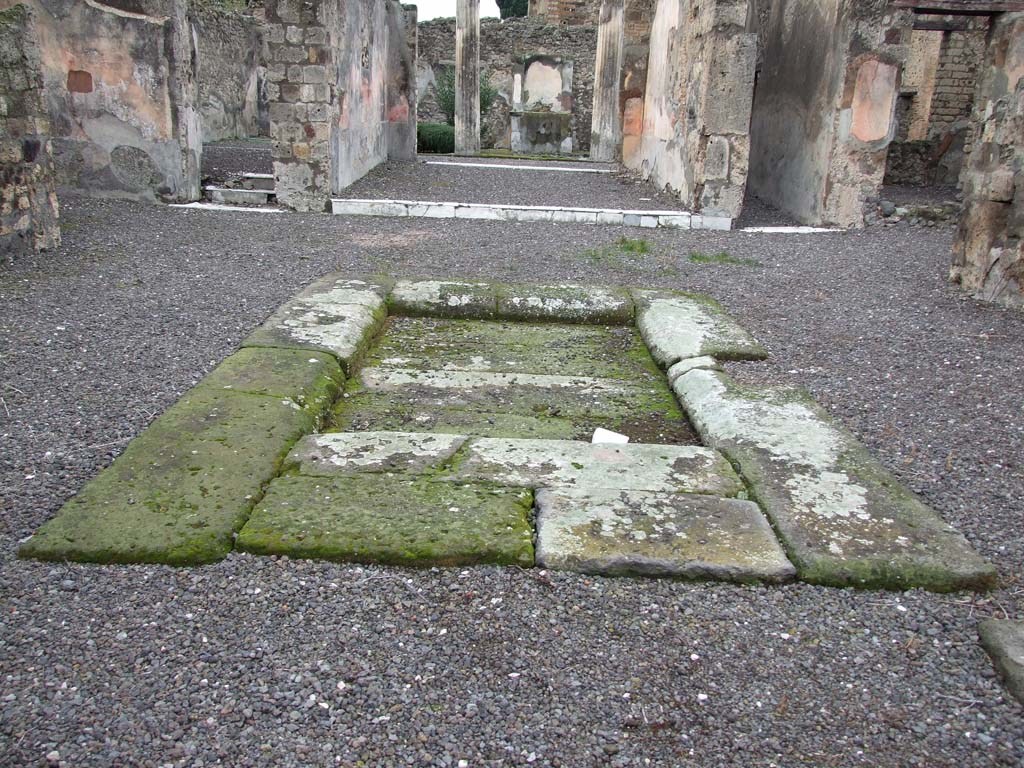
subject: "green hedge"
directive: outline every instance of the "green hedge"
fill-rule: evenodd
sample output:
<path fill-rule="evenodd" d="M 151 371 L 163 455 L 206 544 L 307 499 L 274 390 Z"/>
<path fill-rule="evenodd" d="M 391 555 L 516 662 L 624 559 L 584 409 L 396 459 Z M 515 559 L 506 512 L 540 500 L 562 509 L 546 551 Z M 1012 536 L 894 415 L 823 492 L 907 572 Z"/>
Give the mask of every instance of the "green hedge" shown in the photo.
<path fill-rule="evenodd" d="M 449 154 L 455 151 L 454 127 L 443 123 L 417 123 L 417 151 L 423 153 L 436 153 Z"/>

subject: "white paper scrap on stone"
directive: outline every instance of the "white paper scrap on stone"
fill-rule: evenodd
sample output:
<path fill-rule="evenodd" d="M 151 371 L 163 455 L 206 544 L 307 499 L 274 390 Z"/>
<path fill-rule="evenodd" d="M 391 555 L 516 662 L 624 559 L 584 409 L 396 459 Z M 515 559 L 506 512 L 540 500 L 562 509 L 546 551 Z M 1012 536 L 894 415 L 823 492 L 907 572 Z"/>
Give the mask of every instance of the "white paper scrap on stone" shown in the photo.
<path fill-rule="evenodd" d="M 612 443 L 625 444 L 629 442 L 629 437 L 625 435 L 602 428 L 596 428 L 592 437 L 592 443 Z"/>

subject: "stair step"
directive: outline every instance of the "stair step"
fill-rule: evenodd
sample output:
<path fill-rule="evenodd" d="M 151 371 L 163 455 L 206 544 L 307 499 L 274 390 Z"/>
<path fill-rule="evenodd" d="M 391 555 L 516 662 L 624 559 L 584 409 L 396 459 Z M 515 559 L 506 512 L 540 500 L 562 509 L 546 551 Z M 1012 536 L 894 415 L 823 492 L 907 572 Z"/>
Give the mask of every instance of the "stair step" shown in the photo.
<path fill-rule="evenodd" d="M 268 205 L 275 197 L 273 190 L 233 188 L 206 186 L 204 190 L 206 198 L 212 202 L 219 203 L 254 205 Z"/>
<path fill-rule="evenodd" d="M 242 186 L 247 189 L 275 191 L 275 179 L 273 174 L 251 173 L 242 173 Z"/>

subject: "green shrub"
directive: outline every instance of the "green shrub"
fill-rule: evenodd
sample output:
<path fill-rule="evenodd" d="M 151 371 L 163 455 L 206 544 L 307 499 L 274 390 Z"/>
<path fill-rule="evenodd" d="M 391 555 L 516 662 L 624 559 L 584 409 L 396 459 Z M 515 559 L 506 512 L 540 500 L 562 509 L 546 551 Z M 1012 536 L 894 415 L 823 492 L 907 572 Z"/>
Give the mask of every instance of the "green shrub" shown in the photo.
<path fill-rule="evenodd" d="M 417 151 L 423 153 L 429 153 L 450 154 L 454 152 L 455 148 L 454 127 L 444 123 L 436 123 L 422 122 L 417 124 Z"/>
<path fill-rule="evenodd" d="M 456 93 L 456 82 L 455 71 L 453 67 L 445 67 L 435 74 L 435 96 L 438 107 L 445 116 L 449 125 L 454 125 Z M 491 73 L 487 71 L 481 71 L 479 76 L 480 100 L 480 113 L 483 117 L 491 107 L 499 94 L 498 88 L 491 83 Z"/>

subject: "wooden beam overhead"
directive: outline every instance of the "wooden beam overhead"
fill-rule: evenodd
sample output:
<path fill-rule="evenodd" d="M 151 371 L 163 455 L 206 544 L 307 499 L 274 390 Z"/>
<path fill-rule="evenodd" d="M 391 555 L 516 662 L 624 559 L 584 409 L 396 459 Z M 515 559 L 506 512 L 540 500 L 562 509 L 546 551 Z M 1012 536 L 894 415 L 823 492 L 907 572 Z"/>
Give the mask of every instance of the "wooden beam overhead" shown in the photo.
<path fill-rule="evenodd" d="M 958 18 L 950 20 L 942 20 L 918 19 L 914 21 L 913 30 L 950 32 L 967 31 L 969 23 L 963 16 Z"/>
<path fill-rule="evenodd" d="M 919 13 L 962 15 L 992 15 L 1000 13 L 1024 11 L 1024 0 L 892 0 L 893 7 L 900 8 L 910 8 Z"/>

